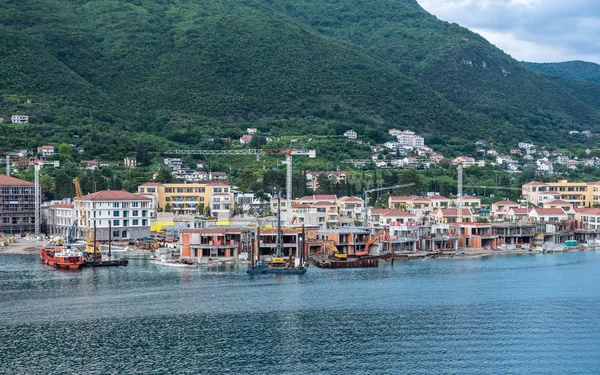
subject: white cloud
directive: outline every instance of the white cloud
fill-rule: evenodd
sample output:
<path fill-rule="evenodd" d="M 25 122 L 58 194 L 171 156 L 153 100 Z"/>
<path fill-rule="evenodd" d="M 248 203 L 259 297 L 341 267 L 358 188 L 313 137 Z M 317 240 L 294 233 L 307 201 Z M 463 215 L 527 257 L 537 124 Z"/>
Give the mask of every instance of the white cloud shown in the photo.
<path fill-rule="evenodd" d="M 549 61 L 583 60 L 600 62 L 600 7 L 597 0 L 434 0 L 417 0 L 422 7 L 439 18 L 451 22 L 455 22 L 477 32 L 515 58 L 520 60 L 544 62 Z"/>

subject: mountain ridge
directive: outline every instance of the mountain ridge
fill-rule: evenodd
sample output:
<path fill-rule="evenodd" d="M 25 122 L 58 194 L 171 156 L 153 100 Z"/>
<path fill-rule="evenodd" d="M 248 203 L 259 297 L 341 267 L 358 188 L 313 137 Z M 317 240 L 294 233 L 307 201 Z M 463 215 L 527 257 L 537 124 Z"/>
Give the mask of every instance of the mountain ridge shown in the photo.
<path fill-rule="evenodd" d="M 16 112 L 28 112 L 41 127 L 33 129 L 0 129 L 0 149 L 22 145 L 34 146 L 42 139 L 62 143 L 75 133 L 91 143 L 91 132 L 101 129 L 115 136 L 126 134 L 138 143 L 155 142 L 156 137 L 197 148 L 209 136 L 237 138 L 248 125 L 258 126 L 264 134 L 340 134 L 351 127 L 370 139 L 385 139 L 388 127 L 405 127 L 422 133 L 467 139 L 492 138 L 498 142 L 512 142 L 516 133 L 528 140 L 558 141 L 548 131 L 564 132 L 572 128 L 594 128 L 600 121 L 600 109 L 587 99 L 579 100 L 576 86 L 566 91 L 545 77 L 532 72 L 470 30 L 435 19 L 412 0 L 397 1 L 381 0 L 367 5 L 346 0 L 329 1 L 289 0 L 196 1 L 138 0 L 99 0 L 95 1 L 33 0 L 25 7 L 17 0 L 8 0 L 0 19 L 0 37 L 8 41 L 0 47 L 0 117 Z M 113 152 L 120 156 L 128 151 L 124 145 Z"/>

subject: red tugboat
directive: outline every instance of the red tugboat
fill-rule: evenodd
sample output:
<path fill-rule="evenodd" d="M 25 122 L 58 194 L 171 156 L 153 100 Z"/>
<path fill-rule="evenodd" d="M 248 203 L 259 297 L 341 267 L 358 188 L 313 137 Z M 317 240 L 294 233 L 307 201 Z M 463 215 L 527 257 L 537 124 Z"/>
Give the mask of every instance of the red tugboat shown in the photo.
<path fill-rule="evenodd" d="M 67 269 L 80 269 L 83 265 L 83 253 L 67 247 L 64 248 L 58 247 L 52 248 L 44 248 L 40 249 L 40 257 L 42 262 L 52 267 Z"/>

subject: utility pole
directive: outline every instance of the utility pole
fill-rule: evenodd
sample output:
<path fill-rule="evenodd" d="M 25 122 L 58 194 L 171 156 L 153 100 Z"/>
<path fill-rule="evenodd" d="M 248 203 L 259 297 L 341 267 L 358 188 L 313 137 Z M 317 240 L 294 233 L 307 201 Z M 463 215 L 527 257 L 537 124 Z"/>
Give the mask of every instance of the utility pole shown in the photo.
<path fill-rule="evenodd" d="M 40 191 L 39 176 L 41 165 L 40 167 L 39 161 L 36 160 L 34 165 L 35 173 L 34 183 L 35 187 L 34 189 L 35 197 L 35 235 L 40 235 L 40 216 L 41 211 L 40 198 Z"/>

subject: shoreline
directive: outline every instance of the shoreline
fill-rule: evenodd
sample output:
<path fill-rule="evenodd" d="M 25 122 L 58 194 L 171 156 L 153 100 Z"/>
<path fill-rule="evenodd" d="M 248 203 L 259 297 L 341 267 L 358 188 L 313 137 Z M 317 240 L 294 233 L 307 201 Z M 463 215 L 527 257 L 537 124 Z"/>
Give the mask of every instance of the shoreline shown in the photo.
<path fill-rule="evenodd" d="M 407 261 L 429 259 L 476 259 L 500 255 L 540 254 L 563 252 L 594 251 L 599 249 L 593 248 L 574 248 L 563 251 L 547 252 L 541 251 L 520 249 L 510 250 L 490 250 L 465 248 L 459 249 L 455 252 L 440 253 L 434 254 L 423 252 L 404 252 L 395 254 L 395 261 Z M 24 241 L 26 242 L 8 245 L 0 248 L 0 255 L 33 255 L 38 254 L 39 250 L 48 245 L 41 244 L 37 241 Z M 241 261 L 236 260 L 231 262 L 235 264 L 241 264 L 248 263 L 248 261 Z M 389 262 L 389 258 L 383 258 L 381 259 Z"/>

